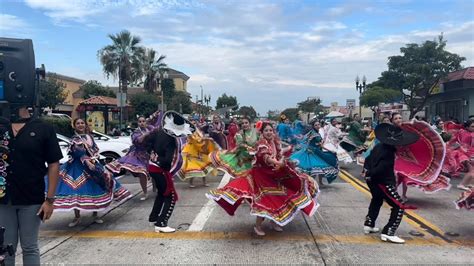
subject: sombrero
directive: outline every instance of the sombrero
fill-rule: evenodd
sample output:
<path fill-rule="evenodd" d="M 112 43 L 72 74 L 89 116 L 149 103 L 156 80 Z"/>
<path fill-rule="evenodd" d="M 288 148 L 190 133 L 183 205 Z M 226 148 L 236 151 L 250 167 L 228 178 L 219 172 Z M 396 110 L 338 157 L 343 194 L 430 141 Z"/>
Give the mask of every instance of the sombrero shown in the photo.
<path fill-rule="evenodd" d="M 182 137 L 190 135 L 196 130 L 194 125 L 186 119 L 179 113 L 175 111 L 167 111 L 163 116 L 162 123 L 162 127 L 165 132 L 169 135 L 173 137 Z"/>
<path fill-rule="evenodd" d="M 388 145 L 399 146 L 403 146 L 415 143 L 420 137 L 415 133 L 403 130 L 402 128 L 386 123 L 382 123 L 375 128 L 375 134 L 377 139 L 381 142 Z"/>

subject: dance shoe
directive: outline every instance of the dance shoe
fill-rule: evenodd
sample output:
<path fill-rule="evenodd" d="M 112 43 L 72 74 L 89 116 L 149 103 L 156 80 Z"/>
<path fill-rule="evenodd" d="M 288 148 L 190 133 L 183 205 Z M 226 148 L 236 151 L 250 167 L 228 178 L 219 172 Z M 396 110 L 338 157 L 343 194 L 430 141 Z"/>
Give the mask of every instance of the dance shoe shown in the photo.
<path fill-rule="evenodd" d="M 177 230 L 168 226 L 164 227 L 161 227 L 155 226 L 155 232 L 160 233 L 160 232 L 165 233 L 172 233 L 176 231 Z"/>
<path fill-rule="evenodd" d="M 376 233 L 380 231 L 380 229 L 376 227 L 364 226 L 364 232 L 365 234 Z"/>
<path fill-rule="evenodd" d="M 381 234 L 381 240 L 387 242 L 395 243 L 397 244 L 401 244 L 405 243 L 405 240 L 404 240 L 397 236 L 390 236 L 385 234 Z"/>

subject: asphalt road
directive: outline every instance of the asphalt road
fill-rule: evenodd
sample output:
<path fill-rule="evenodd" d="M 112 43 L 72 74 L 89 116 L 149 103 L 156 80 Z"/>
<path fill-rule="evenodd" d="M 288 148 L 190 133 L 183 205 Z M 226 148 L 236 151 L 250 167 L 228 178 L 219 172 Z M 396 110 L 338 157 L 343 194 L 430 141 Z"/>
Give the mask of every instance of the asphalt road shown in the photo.
<path fill-rule="evenodd" d="M 135 194 L 133 198 L 103 214 L 104 225 L 93 224 L 90 215 L 84 215 L 80 225 L 73 229 L 66 227 L 73 217 L 73 213 L 55 213 L 51 220 L 41 226 L 40 239 L 42 263 L 132 264 L 191 263 L 220 264 L 232 263 L 273 264 L 333 264 L 338 263 L 381 264 L 395 263 L 400 264 L 451 264 L 455 263 L 474 264 L 474 212 L 455 209 L 453 202 L 461 192 L 457 188 L 434 194 L 425 194 L 414 188 L 409 189 L 408 196 L 411 204 L 418 206 L 418 210 L 408 212 L 398 231 L 399 235 L 407 240 L 407 244 L 401 245 L 382 242 L 377 235 L 363 235 L 362 228 L 370 198 L 358 175 L 360 168 L 354 164 L 341 171 L 340 177 L 333 184 L 322 186 L 319 201 L 321 205 L 314 217 L 297 216 L 281 233 L 272 231 L 268 224 L 264 224 L 267 234 L 264 238 L 253 235 L 254 217 L 250 216 L 248 205 L 242 205 L 234 217 L 229 216 L 218 206 L 203 195 L 210 188 L 201 186 L 199 180 L 195 180 L 196 188 L 190 188 L 184 183 L 177 181 L 177 187 L 180 197 L 169 225 L 178 228 L 178 232 L 171 234 L 155 233 L 147 221 L 154 199 L 150 198 L 143 202 L 139 200 L 141 193 L 137 180 L 130 176 L 122 177 L 121 182 Z M 389 217 L 389 209 L 386 205 L 381 211 L 377 225 L 382 227 Z M 210 179 L 211 188 L 217 187 L 221 180 L 221 176 Z M 21 255 L 17 255 L 17 262 L 21 262 Z M 455 185 L 460 180 L 454 180 Z"/>

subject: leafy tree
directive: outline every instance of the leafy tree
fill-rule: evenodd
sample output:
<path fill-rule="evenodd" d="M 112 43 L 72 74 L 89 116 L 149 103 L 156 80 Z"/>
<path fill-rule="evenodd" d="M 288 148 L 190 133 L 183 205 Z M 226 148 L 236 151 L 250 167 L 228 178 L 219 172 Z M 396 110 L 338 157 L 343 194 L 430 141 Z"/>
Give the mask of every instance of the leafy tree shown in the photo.
<path fill-rule="evenodd" d="M 145 79 L 143 84 L 145 91 L 152 93 L 156 92 L 158 84 L 159 75 L 163 74 L 167 67 L 167 66 L 164 62 L 165 56 L 161 54 L 157 60 L 156 55 L 156 51 L 152 49 L 146 49 L 143 60 L 143 70 Z"/>
<path fill-rule="evenodd" d="M 237 98 L 234 96 L 229 96 L 225 93 L 217 99 L 216 104 L 216 109 L 219 109 L 225 107 L 223 106 L 230 107 L 234 106 L 233 110 L 238 110 L 238 105 Z"/>
<path fill-rule="evenodd" d="M 90 80 L 83 84 L 80 88 L 83 89 L 84 93 L 83 95 L 84 99 L 87 99 L 92 97 L 93 96 L 104 96 L 116 98 L 116 94 L 111 90 L 110 89 L 105 87 L 99 82 L 95 80 Z"/>
<path fill-rule="evenodd" d="M 434 89 L 442 79 L 446 77 L 448 73 L 462 68 L 461 63 L 465 58 L 445 50 L 446 42 L 443 38 L 443 35 L 439 35 L 438 40 L 426 41 L 420 45 L 412 43 L 400 48 L 402 55 L 393 56 L 389 57 L 388 70 L 383 72 L 376 85 L 386 88 L 393 88 L 399 90 L 402 94 L 405 103 L 409 107 L 410 113 L 410 118 L 414 118 L 415 114 L 423 109 L 427 101 L 431 96 Z"/>
<path fill-rule="evenodd" d="M 152 94 L 148 93 L 144 92 L 146 93 L 139 93 L 132 96 L 130 100 L 130 104 L 133 106 L 134 110 L 134 116 L 137 115 L 143 115 L 148 116 L 152 114 L 156 111 L 158 110 L 158 106 L 160 102 L 156 94 Z"/>
<path fill-rule="evenodd" d="M 161 88 L 163 91 L 164 101 L 166 105 L 169 105 L 173 97 L 176 93 L 175 85 L 172 79 L 163 79 L 162 81 Z M 161 94 L 160 92 L 160 96 L 161 98 Z"/>
<path fill-rule="evenodd" d="M 257 113 L 253 107 L 251 106 L 244 106 L 240 107 L 237 113 L 242 116 L 246 116 L 253 120 L 257 117 Z"/>
<path fill-rule="evenodd" d="M 401 92 L 397 90 L 384 88 L 379 86 L 372 86 L 374 87 L 370 87 L 365 91 L 364 91 L 361 97 L 361 103 L 363 106 L 374 107 L 379 105 L 379 103 L 388 103 L 396 101 L 396 100 L 401 98 Z"/>
<path fill-rule="evenodd" d="M 122 86 L 122 91 L 126 93 L 129 84 L 133 84 L 140 81 L 143 75 L 142 65 L 145 52 L 145 48 L 138 45 L 141 40 L 138 36 L 133 36 L 128 30 L 124 30 L 119 33 L 114 35 L 109 33 L 108 37 L 114 42 L 110 45 L 108 45 L 98 51 L 98 57 L 103 67 L 103 71 L 107 76 L 108 79 L 110 75 L 119 79 L 119 81 Z"/>
<path fill-rule="evenodd" d="M 190 94 L 184 91 L 177 91 L 171 99 L 168 108 L 168 110 L 174 110 L 180 112 L 184 114 L 191 114 L 193 110 L 192 109 L 192 105 L 190 97 Z"/>
<path fill-rule="evenodd" d="M 299 109 L 304 112 L 315 112 L 316 108 L 320 105 L 321 101 L 320 99 L 307 99 L 307 100 L 300 102 L 297 104 Z"/>
<path fill-rule="evenodd" d="M 39 86 L 40 100 L 40 108 L 50 107 L 51 109 L 55 109 L 57 105 L 63 103 L 66 98 L 68 94 L 67 91 L 64 91 L 65 85 L 57 80 L 51 78 L 47 80 L 40 80 Z"/>
<path fill-rule="evenodd" d="M 267 112 L 267 116 L 269 120 L 279 120 L 279 118 L 280 112 L 277 110 L 268 110 Z"/>
<path fill-rule="evenodd" d="M 297 119 L 298 117 L 299 109 L 297 108 L 288 108 L 284 110 L 283 110 L 282 114 L 286 114 L 284 115 L 291 121 L 293 121 Z M 278 119 L 279 121 L 279 116 Z"/>

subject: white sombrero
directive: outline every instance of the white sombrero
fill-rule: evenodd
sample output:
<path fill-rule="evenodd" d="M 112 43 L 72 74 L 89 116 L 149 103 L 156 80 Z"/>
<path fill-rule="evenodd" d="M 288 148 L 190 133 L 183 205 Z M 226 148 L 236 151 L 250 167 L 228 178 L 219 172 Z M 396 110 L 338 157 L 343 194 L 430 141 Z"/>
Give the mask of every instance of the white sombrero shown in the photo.
<path fill-rule="evenodd" d="M 184 137 L 192 134 L 195 130 L 195 126 L 181 115 L 177 112 L 173 111 L 167 111 L 164 115 L 162 121 L 162 127 L 165 132 L 169 135 L 175 137 Z"/>

